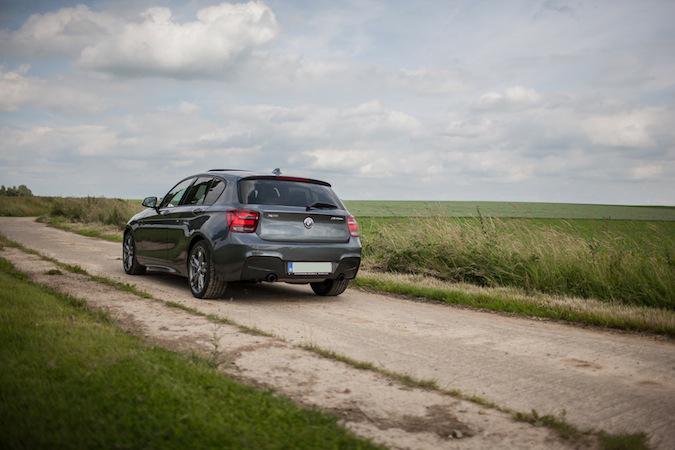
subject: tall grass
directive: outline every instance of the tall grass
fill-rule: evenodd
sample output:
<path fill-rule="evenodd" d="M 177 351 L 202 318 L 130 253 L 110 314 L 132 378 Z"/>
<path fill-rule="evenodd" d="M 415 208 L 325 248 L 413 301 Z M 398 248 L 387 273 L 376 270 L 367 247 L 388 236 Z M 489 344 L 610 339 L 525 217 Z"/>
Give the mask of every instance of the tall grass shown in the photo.
<path fill-rule="evenodd" d="M 625 235 L 597 233 L 591 238 L 556 227 L 533 226 L 523 227 L 522 223 L 482 217 L 457 219 L 429 217 L 402 221 L 384 221 L 364 230 L 364 254 L 366 267 L 387 271 L 426 275 L 449 281 L 470 283 L 482 286 L 515 286 L 528 290 L 598 299 L 628 304 L 675 309 L 675 250 L 670 236 L 653 236 L 648 245 L 642 239 L 638 244 Z"/>
<path fill-rule="evenodd" d="M 120 199 L 114 199 L 98 197 L 84 197 L 82 198 L 58 198 L 53 201 L 48 214 L 53 217 L 63 217 L 73 222 L 90 223 L 99 223 L 107 225 L 111 225 L 123 228 L 130 217 L 139 212 L 142 208 L 139 202 Z"/>
<path fill-rule="evenodd" d="M 0 196 L 0 216 L 26 217 L 29 216 L 39 216 L 48 213 L 52 203 L 57 199 L 54 197 L 16 197 Z"/>
<path fill-rule="evenodd" d="M 62 219 L 69 222 L 110 225 L 122 228 L 131 217 L 142 209 L 140 201 L 100 197 L 10 197 L 0 196 L 0 216 L 48 216 L 52 218 Z"/>

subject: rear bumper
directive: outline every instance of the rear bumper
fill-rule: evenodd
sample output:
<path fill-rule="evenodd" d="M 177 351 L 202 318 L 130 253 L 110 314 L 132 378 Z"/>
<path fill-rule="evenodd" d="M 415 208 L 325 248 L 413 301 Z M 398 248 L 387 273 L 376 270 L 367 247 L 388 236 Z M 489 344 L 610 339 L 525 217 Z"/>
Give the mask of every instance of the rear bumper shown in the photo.
<path fill-rule="evenodd" d="M 228 237 L 214 246 L 213 257 L 216 268 L 227 281 L 235 281 L 239 280 L 258 281 L 266 280 L 273 274 L 278 281 L 296 282 L 300 283 L 328 279 L 344 278 L 349 279 L 355 278 L 360 265 L 361 255 L 361 246 L 359 238 L 351 238 L 347 243 L 291 243 L 263 241 L 255 234 L 238 234 L 232 233 Z M 297 275 L 289 274 L 287 268 L 287 262 L 310 261 L 332 262 L 333 272 L 328 275 Z"/>
<path fill-rule="evenodd" d="M 241 279 L 246 280 L 260 281 L 265 280 L 269 281 L 304 282 L 308 282 L 329 279 L 335 279 L 339 278 L 352 279 L 356 277 L 360 264 L 360 257 L 347 257 L 337 262 L 332 262 L 332 273 L 328 275 L 297 275 L 289 273 L 287 269 L 289 262 L 276 257 L 262 256 L 255 256 L 246 259 L 243 265 Z"/>

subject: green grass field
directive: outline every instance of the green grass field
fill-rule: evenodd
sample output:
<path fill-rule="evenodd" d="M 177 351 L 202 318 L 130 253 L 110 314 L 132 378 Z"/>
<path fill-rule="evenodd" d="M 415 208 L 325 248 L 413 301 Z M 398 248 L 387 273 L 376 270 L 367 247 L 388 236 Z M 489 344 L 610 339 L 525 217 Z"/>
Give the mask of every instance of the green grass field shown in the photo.
<path fill-rule="evenodd" d="M 159 448 L 231 448 L 235 449 L 330 448 L 378 448 L 367 441 L 356 437 L 338 425 L 336 418 L 316 411 L 303 409 L 283 397 L 244 385 L 219 373 L 200 358 L 174 353 L 149 345 L 117 328 L 103 313 L 88 310 L 79 300 L 52 292 L 29 282 L 5 260 L 0 259 L 0 389 L 0 449 Z"/>
<path fill-rule="evenodd" d="M 642 220 L 655 221 L 675 221 L 675 207 L 669 206 L 632 206 L 556 203 L 460 201 L 345 201 L 346 205 L 352 214 L 358 217 L 409 217 L 413 216 L 468 217 L 476 217 L 480 215 L 488 217 L 511 218 L 578 219 Z"/>

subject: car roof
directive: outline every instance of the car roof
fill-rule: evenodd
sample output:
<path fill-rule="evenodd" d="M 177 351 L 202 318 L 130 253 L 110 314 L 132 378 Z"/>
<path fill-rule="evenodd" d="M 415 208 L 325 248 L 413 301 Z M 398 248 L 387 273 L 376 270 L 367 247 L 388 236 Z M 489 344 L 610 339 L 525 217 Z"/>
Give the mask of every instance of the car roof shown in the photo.
<path fill-rule="evenodd" d="M 242 169 L 211 169 L 206 172 L 194 175 L 192 176 L 211 176 L 216 175 L 222 178 L 237 181 L 246 178 L 265 178 L 272 179 L 277 178 L 282 180 L 299 181 L 305 181 L 313 183 L 325 185 L 330 187 L 332 185 L 325 181 L 306 177 L 296 176 L 292 176 L 284 174 L 277 175 L 269 172 L 257 171 Z"/>

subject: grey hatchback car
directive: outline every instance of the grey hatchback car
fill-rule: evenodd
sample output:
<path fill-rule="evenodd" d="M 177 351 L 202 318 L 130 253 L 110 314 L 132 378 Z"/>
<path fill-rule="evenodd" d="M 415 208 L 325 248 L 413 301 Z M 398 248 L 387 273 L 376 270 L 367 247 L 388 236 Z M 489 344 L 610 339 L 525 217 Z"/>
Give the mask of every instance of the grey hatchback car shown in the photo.
<path fill-rule="evenodd" d="M 199 298 L 216 298 L 223 295 L 228 282 L 242 280 L 309 284 L 318 296 L 336 296 L 345 291 L 350 280 L 356 277 L 361 262 L 361 247 L 358 224 L 331 188 L 330 184 L 319 180 L 281 175 L 277 170 L 272 174 L 226 169 L 216 169 L 182 179 L 162 199 L 147 197 L 142 201 L 146 209 L 132 217 L 125 228 L 123 242 L 123 267 L 127 274 L 144 274 L 147 268 L 187 276 L 192 294 Z"/>

